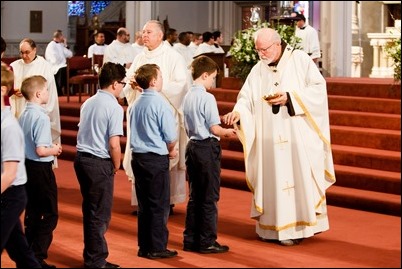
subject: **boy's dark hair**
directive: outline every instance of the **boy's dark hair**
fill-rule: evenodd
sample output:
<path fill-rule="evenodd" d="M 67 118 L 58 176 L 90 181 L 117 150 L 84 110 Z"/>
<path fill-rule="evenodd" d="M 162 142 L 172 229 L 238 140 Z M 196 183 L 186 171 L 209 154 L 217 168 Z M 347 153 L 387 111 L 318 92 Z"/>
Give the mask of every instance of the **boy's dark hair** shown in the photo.
<path fill-rule="evenodd" d="M 210 57 L 203 55 L 201 55 L 192 61 L 191 66 L 191 72 L 193 80 L 194 80 L 200 77 L 203 73 L 207 72 L 208 74 L 212 74 L 216 69 L 219 73 L 219 67 L 216 62 L 211 59 Z"/>
<path fill-rule="evenodd" d="M 159 66 L 155 64 L 145 64 L 141 66 L 135 71 L 134 77 L 138 85 L 143 89 L 148 89 L 151 81 L 152 79 L 156 79 L 158 74 L 156 70 L 160 70 Z"/>
<path fill-rule="evenodd" d="M 102 89 L 106 88 L 112 84 L 116 81 L 120 81 L 124 79 L 126 76 L 126 71 L 124 67 L 120 64 L 113 63 L 111 62 L 106 62 L 102 67 L 99 74 L 99 87 Z"/>

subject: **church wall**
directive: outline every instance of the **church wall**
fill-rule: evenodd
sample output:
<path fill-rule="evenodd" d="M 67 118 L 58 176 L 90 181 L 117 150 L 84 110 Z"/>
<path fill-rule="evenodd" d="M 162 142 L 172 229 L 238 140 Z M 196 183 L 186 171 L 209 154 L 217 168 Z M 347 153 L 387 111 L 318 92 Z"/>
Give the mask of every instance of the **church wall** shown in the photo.
<path fill-rule="evenodd" d="M 14 41 L 18 42 L 27 37 L 31 38 L 37 42 L 49 42 L 52 38 L 54 31 L 58 29 L 62 30 L 67 37 L 68 28 L 67 7 L 67 1 L 20 1 L 16 2 L 12 1 L 1 1 L 1 36 L 7 41 Z M 30 11 L 42 11 L 42 33 L 30 33 Z"/>
<path fill-rule="evenodd" d="M 159 1 L 159 17 L 162 22 L 168 16 L 168 21 L 171 28 L 175 28 L 178 33 L 185 31 L 202 32 L 214 30 L 208 28 L 208 1 Z"/>
<path fill-rule="evenodd" d="M 370 40 L 367 35 L 367 33 L 382 33 L 385 29 L 381 29 L 382 8 L 383 4 L 379 1 L 360 1 L 362 14 L 361 17 L 361 45 L 363 49 L 364 54 L 364 58 L 361 67 L 361 77 L 368 77 L 371 72 L 373 65 L 373 48 L 370 44 Z"/>

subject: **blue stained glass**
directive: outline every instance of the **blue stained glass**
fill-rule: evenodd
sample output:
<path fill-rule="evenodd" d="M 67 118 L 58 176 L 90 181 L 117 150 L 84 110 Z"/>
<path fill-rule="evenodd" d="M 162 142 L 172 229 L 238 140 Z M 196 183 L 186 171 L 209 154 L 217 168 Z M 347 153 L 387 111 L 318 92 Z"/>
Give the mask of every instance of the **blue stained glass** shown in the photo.
<path fill-rule="evenodd" d="M 85 1 L 67 1 L 68 3 L 68 16 L 79 16 L 81 17 L 85 15 Z"/>
<path fill-rule="evenodd" d="M 101 13 L 111 2 L 112 1 L 91 1 L 91 9 L 90 14 L 93 15 Z"/>

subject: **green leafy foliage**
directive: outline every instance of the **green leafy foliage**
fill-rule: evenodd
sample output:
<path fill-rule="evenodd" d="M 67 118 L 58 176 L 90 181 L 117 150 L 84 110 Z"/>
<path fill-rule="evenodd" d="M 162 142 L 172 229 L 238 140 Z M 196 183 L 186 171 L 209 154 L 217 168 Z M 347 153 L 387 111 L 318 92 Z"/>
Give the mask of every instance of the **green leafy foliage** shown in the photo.
<path fill-rule="evenodd" d="M 397 81 L 401 81 L 401 37 L 399 37 L 399 38 L 387 43 L 385 47 L 385 51 L 388 57 L 389 57 L 393 60 L 394 72 L 394 79 Z"/>

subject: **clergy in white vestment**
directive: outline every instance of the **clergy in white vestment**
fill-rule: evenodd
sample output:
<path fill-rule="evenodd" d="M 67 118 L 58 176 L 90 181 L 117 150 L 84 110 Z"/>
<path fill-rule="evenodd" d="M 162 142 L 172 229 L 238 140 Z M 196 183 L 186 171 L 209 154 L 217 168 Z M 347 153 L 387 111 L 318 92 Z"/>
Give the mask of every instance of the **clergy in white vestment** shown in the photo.
<path fill-rule="evenodd" d="M 214 45 L 214 38 L 212 33 L 207 31 L 202 34 L 203 38 L 203 42 L 199 45 L 194 54 L 193 57 L 196 57 L 202 54 L 207 53 L 216 53 L 216 48 Z"/>
<path fill-rule="evenodd" d="M 163 80 L 163 85 L 160 93 L 170 103 L 176 119 L 178 137 L 176 145 L 179 151 L 179 157 L 170 160 L 170 201 L 171 205 L 184 202 L 187 198 L 186 191 L 186 181 L 185 150 L 188 139 L 184 127 L 183 114 L 181 110 L 181 103 L 188 89 L 189 73 L 186 68 L 186 64 L 183 57 L 168 43 L 163 41 L 163 26 L 159 21 L 151 20 L 144 25 L 142 38 L 145 46 L 143 52 L 136 56 L 133 63 L 127 72 L 127 78 L 132 79 L 133 75 L 137 68 L 145 64 L 157 64 L 160 68 Z M 130 126 L 127 124 L 127 142 L 124 155 L 123 166 L 129 179 L 133 181 L 132 196 L 131 205 L 138 205 L 134 184 L 134 177 L 131 165 L 131 151 L 129 143 L 130 139 Z M 133 103 L 141 93 L 137 90 L 134 90 L 129 83 L 124 89 L 124 94 L 129 105 L 127 111 L 127 115 Z"/>
<path fill-rule="evenodd" d="M 97 55 L 104 55 L 106 48 L 109 45 L 105 44 L 105 34 L 101 31 L 97 31 L 94 35 L 94 37 L 95 43 L 91 45 L 88 47 L 87 56 L 88 58 L 92 58 L 94 54 Z"/>
<path fill-rule="evenodd" d="M 67 58 L 71 58 L 73 56 L 73 52 L 69 49 L 67 41 L 61 30 L 56 30 L 53 35 L 53 40 L 49 42 L 47 46 L 45 52 L 45 59 L 52 65 L 52 69 L 54 73 L 56 85 L 58 92 L 58 96 L 63 96 L 63 87 L 65 91 L 70 90 L 67 87 Z"/>
<path fill-rule="evenodd" d="M 256 233 L 262 240 L 274 240 L 285 246 L 296 245 L 302 240 L 329 229 L 326 200 L 326 189 L 336 182 L 331 148 L 327 90 L 325 81 L 314 62 L 304 51 L 296 50 L 284 42 L 276 31 L 270 28 L 262 28 L 255 33 L 255 47 L 261 59 L 252 69 L 239 93 L 233 111 L 222 117 L 225 124 L 234 124 L 239 128 L 238 135 L 243 145 L 247 183 L 253 194 L 251 204 L 251 218 L 256 219 Z"/>
<path fill-rule="evenodd" d="M 117 63 L 123 65 L 127 69 L 129 69 L 135 57 L 135 53 L 134 49 L 130 43 L 129 44 L 130 39 L 130 35 L 128 29 L 122 27 L 117 30 L 117 34 L 116 39 L 109 44 L 105 50 L 104 55 L 103 63 L 110 62 Z"/>
<path fill-rule="evenodd" d="M 203 41 L 202 34 L 198 33 L 194 33 L 193 36 L 193 40 L 190 42 L 189 47 L 191 51 L 193 58 L 195 55 L 195 53 L 198 47 Z"/>
<path fill-rule="evenodd" d="M 48 103 L 44 106 L 46 109 L 51 121 L 51 131 L 53 143 L 57 144 L 61 144 L 61 138 L 60 140 L 61 131 L 60 118 L 59 103 L 56 84 L 52 65 L 41 56 L 37 55 L 36 43 L 31 38 L 26 38 L 21 41 L 19 46 L 20 50 L 21 58 L 15 61 L 10 64 L 14 73 L 14 89 L 20 89 L 23 80 L 28 77 L 35 75 L 41 75 L 46 78 L 48 86 L 49 96 Z M 18 90 L 16 94 L 10 97 L 10 104 L 12 113 L 18 118 L 25 107 L 26 103 L 25 99 Z M 54 167 L 58 167 L 57 163 L 57 159 L 55 156 Z"/>
<path fill-rule="evenodd" d="M 193 54 L 189 46 L 190 42 L 191 42 L 188 34 L 186 33 L 188 32 L 181 32 L 178 37 L 179 41 L 180 42 L 174 43 L 173 48 L 177 51 L 184 57 L 187 66 L 189 70 L 189 68 L 193 60 Z"/>
<path fill-rule="evenodd" d="M 318 59 L 321 58 L 321 54 L 319 41 L 318 34 L 317 30 L 315 29 L 311 26 L 307 24 L 306 23 L 306 19 L 304 15 L 300 14 L 296 16 L 296 23 L 295 36 L 299 37 L 301 40 L 301 44 L 300 44 L 303 50 L 312 58 L 315 63 L 317 63 Z"/>

